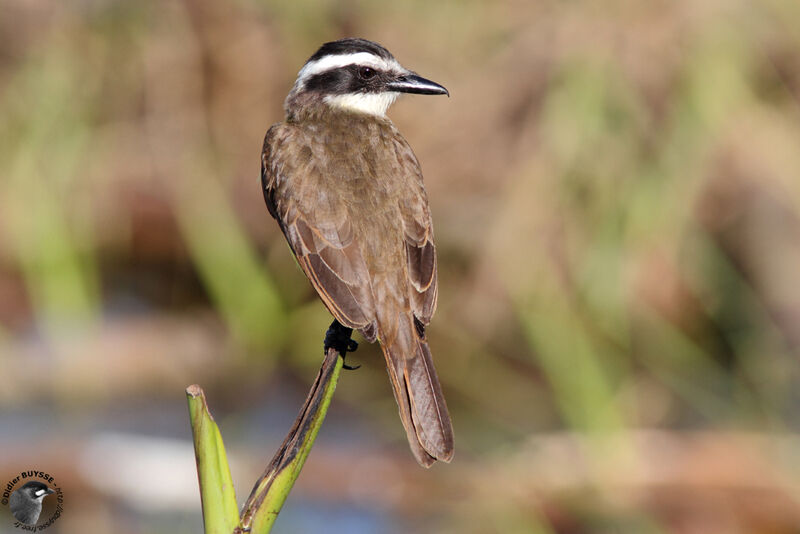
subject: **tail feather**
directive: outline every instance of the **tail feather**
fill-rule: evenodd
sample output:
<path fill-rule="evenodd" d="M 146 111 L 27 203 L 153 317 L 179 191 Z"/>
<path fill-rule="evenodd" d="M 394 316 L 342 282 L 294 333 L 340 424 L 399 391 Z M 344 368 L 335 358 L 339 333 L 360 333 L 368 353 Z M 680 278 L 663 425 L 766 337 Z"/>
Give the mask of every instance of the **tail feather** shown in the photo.
<path fill-rule="evenodd" d="M 410 317 L 404 317 L 400 322 L 397 334 L 391 342 L 382 345 L 395 397 L 397 401 L 401 418 L 405 428 L 411 449 L 420 465 L 428 467 L 438 460 L 449 462 L 453 455 L 453 431 L 447 408 L 433 363 L 427 342 L 419 337 Z"/>

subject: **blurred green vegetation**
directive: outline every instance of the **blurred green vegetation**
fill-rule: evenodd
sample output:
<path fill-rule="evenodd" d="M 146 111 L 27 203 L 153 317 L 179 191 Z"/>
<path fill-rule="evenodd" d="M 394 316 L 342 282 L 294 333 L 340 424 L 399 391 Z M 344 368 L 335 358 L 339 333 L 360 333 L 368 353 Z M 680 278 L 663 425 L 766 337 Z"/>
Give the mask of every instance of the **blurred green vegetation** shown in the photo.
<path fill-rule="evenodd" d="M 429 332 L 434 358 L 453 414 L 458 452 L 452 465 L 431 470 L 423 499 L 440 506 L 420 512 L 421 531 L 502 532 L 794 532 L 800 521 L 797 493 L 800 459 L 796 450 L 775 454 L 779 441 L 800 431 L 800 31 L 800 4 L 792 1 L 626 2 L 310 2 L 178 0 L 167 2 L 7 0 L 0 21 L 0 380 L 0 403 L 14 411 L 46 398 L 58 406 L 106 406 L 115 390 L 177 403 L 174 392 L 195 381 L 228 393 L 231 409 L 247 407 L 246 397 L 290 376 L 306 382 L 321 361 L 321 339 L 330 319 L 301 273 L 261 198 L 258 173 L 261 142 L 269 125 L 282 119 L 282 101 L 303 61 L 326 40 L 357 34 L 383 43 L 407 66 L 449 87 L 452 99 L 405 98 L 389 114 L 410 141 L 424 167 L 440 253 L 440 305 Z M 365 367 L 341 383 L 336 401 L 348 405 L 402 450 L 404 441 L 378 350 L 364 344 L 355 356 Z M 666 472 L 678 449 L 691 466 Z M 408 511 L 416 501 L 409 496 L 394 507 Z M 765 507 L 742 505 L 753 494 Z"/>

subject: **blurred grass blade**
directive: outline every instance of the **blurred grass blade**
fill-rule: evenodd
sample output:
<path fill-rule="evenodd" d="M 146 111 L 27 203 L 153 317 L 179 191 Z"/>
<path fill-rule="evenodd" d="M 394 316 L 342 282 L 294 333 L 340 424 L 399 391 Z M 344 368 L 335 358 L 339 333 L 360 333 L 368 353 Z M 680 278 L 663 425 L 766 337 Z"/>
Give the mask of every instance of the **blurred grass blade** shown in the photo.
<path fill-rule="evenodd" d="M 54 335 L 97 320 L 100 309 L 100 284 L 93 243 L 95 233 L 79 208 L 86 197 L 79 193 L 87 189 L 86 158 L 92 144 L 89 109 L 95 81 L 91 72 L 74 71 L 69 68 L 70 53 L 58 46 L 38 53 L 31 53 L 23 65 L 7 82 L 0 93 L 0 122 L 4 126 L 0 141 L 0 226 L 8 243 L 3 262 L 13 260 L 23 277 L 39 322 Z"/>
<path fill-rule="evenodd" d="M 175 184 L 178 194 L 176 209 L 177 218 L 196 267 L 217 307 L 237 338 L 252 347 L 271 354 L 281 344 L 285 334 L 285 314 L 276 284 L 260 264 L 255 250 L 230 203 L 226 191 L 216 179 L 202 168 L 194 167 L 190 172 L 193 180 L 183 183 Z"/>
<path fill-rule="evenodd" d="M 323 365 L 295 422 L 287 437 L 265 471 L 255 485 L 244 507 L 239 532 L 251 532 L 255 534 L 263 534 L 269 532 L 286 498 L 301 470 L 323 422 L 343 364 L 343 360 L 334 349 L 328 349 Z"/>
<path fill-rule="evenodd" d="M 203 390 L 197 385 L 191 385 L 186 390 L 190 414 L 201 495 L 203 516 L 206 534 L 231 534 L 239 521 L 239 516 L 233 484 L 222 438 L 218 427 L 209 412 Z"/>
<path fill-rule="evenodd" d="M 531 306 L 520 309 L 520 316 L 524 319 L 525 333 L 554 392 L 555 399 L 570 426 L 587 434 L 598 434 L 623 431 L 625 426 L 623 417 L 618 408 L 608 368 L 602 363 L 611 359 L 603 357 L 602 348 L 583 328 L 579 319 L 570 308 L 553 299 L 545 306 Z"/>

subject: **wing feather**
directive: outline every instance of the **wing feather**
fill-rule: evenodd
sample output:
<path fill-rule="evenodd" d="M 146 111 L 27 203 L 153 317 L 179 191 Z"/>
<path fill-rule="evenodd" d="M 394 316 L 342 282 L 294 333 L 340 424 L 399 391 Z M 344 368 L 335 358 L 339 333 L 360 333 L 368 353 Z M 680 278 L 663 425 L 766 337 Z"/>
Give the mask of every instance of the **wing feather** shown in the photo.
<path fill-rule="evenodd" d="M 324 209 L 304 213 L 294 196 L 288 193 L 287 181 L 291 180 L 296 191 L 314 191 L 309 167 L 296 168 L 291 165 L 292 158 L 288 143 L 282 151 L 276 148 L 288 141 L 293 134 L 291 126 L 280 124 L 271 128 L 266 136 L 262 158 L 262 184 L 269 211 L 278 221 L 282 230 L 302 269 L 327 307 L 340 323 L 348 327 L 359 329 L 370 341 L 374 341 L 376 335 L 374 305 L 366 262 L 358 245 L 354 240 L 352 226 L 346 218 L 339 220 L 334 216 L 336 209 Z"/>
<path fill-rule="evenodd" d="M 435 311 L 438 293 L 437 260 L 436 250 L 433 240 L 433 229 L 421 169 L 417 159 L 407 142 L 399 135 L 396 141 L 396 152 L 398 159 L 407 163 L 401 167 L 410 171 L 407 181 L 417 195 L 406 198 L 400 205 L 404 233 L 409 283 L 409 297 L 414 315 L 423 325 L 429 324 Z"/>

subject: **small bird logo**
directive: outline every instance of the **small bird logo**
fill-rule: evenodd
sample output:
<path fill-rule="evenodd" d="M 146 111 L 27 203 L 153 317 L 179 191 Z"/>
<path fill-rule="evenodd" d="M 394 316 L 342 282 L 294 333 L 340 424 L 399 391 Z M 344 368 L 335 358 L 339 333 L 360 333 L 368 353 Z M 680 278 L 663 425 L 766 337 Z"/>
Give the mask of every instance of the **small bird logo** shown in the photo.
<path fill-rule="evenodd" d="M 335 319 L 324 344 L 344 353 L 355 349 L 349 335 L 357 328 L 369 342 L 379 341 L 384 353 L 393 390 L 413 455 L 426 468 L 438 460 L 449 462 L 453 454 L 453 430 L 425 334 L 437 304 L 437 270 L 432 221 L 420 165 L 408 143 L 384 113 L 401 94 L 448 95 L 446 88 L 405 68 L 383 46 L 367 40 L 349 38 L 324 44 L 303 66 L 285 102 L 286 120 L 271 127 L 266 135 L 262 157 L 262 185 L 269 213 L 276 219 L 301 267 Z"/>
<path fill-rule="evenodd" d="M 39 481 L 30 481 L 12 493 L 9 500 L 9 505 L 12 515 L 19 521 L 27 525 L 35 525 L 39 517 L 42 510 L 42 502 L 45 497 L 56 492 Z"/>

